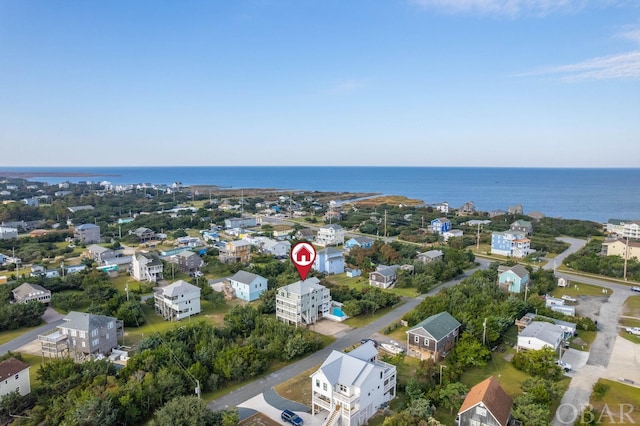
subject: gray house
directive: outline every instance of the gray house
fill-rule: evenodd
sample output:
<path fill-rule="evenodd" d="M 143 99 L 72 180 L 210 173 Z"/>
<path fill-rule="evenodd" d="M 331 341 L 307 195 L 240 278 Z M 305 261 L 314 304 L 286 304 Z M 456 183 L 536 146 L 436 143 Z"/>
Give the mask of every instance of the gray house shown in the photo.
<path fill-rule="evenodd" d="M 72 311 L 64 318 L 64 323 L 57 326 L 58 330 L 50 335 L 40 337 L 43 355 L 56 356 L 67 350 L 77 358 L 81 358 L 99 354 L 106 355 L 118 346 L 117 338 L 123 334 L 123 322 L 113 317 Z"/>
<path fill-rule="evenodd" d="M 378 265 L 375 271 L 371 272 L 369 275 L 369 283 L 371 286 L 385 289 L 390 287 L 396 282 L 397 278 L 397 274 L 396 270 L 401 266 L 395 265 L 390 266 L 384 265 Z"/>
<path fill-rule="evenodd" d="M 461 323 L 445 311 L 431 316 L 418 324 L 413 328 L 407 331 L 407 341 L 408 355 L 423 360 L 432 358 L 437 362 L 441 360 L 456 344 L 458 337 Z"/>
<path fill-rule="evenodd" d="M 185 250 L 175 255 L 171 261 L 177 264 L 178 268 L 181 272 L 193 272 L 197 270 L 202 267 L 204 263 L 201 257 L 196 253 L 191 251 Z"/>
<path fill-rule="evenodd" d="M 93 244 L 88 247 L 88 256 L 95 261 L 100 265 L 103 265 L 107 260 L 115 258 L 117 255 L 116 251 L 96 244 Z"/>
<path fill-rule="evenodd" d="M 101 241 L 100 227 L 94 224 L 81 224 L 83 225 L 76 226 L 74 230 L 74 238 L 85 244 L 97 243 Z"/>
<path fill-rule="evenodd" d="M 438 260 L 442 260 L 444 255 L 443 251 L 439 250 L 431 250 L 421 253 L 420 253 L 416 256 L 416 260 L 418 260 L 426 264 Z"/>
<path fill-rule="evenodd" d="M 51 291 L 46 289 L 40 285 L 27 283 L 24 283 L 12 290 L 13 298 L 16 303 L 27 303 L 31 301 L 37 301 L 46 304 L 50 303 L 51 299 Z"/>
<path fill-rule="evenodd" d="M 528 235 L 532 235 L 533 228 L 532 223 L 529 221 L 521 220 L 517 220 L 510 225 L 510 230 L 512 231 L 516 231 L 523 232 Z"/>
<path fill-rule="evenodd" d="M 498 426 L 504 426 L 511 425 L 511 415 L 512 399 L 502 388 L 499 384 L 497 379 L 492 376 L 479 383 L 470 389 L 460 409 L 456 418 L 456 426 L 473 426 L 477 425 Z"/>

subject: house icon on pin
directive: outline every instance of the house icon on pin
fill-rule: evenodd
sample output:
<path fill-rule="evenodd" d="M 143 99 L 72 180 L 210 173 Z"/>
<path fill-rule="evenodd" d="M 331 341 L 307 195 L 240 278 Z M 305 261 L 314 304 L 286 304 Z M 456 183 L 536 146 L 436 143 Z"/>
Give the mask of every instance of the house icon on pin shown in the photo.
<path fill-rule="evenodd" d="M 297 251 L 296 256 L 296 262 L 306 263 L 311 261 L 311 258 L 312 254 L 307 248 L 303 246 L 302 248 Z"/>

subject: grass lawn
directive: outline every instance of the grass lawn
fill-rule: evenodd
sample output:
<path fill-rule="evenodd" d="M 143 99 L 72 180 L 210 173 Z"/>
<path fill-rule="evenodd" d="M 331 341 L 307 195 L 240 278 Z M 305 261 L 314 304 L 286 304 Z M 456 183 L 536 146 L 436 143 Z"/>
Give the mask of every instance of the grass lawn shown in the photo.
<path fill-rule="evenodd" d="M 160 316 L 156 314 L 154 308 L 149 306 L 144 303 L 142 305 L 146 320 L 145 324 L 139 327 L 125 327 L 125 345 L 130 346 L 135 345 L 141 341 L 146 334 L 148 336 L 157 333 L 162 333 L 177 327 L 193 322 L 202 321 L 206 321 L 216 325 L 222 325 L 225 315 L 237 301 L 228 302 L 222 306 L 215 307 L 209 302 L 205 300 L 201 300 L 201 306 L 202 312 L 198 315 L 179 322 L 174 322 L 166 321 Z"/>
<path fill-rule="evenodd" d="M 306 371 L 299 375 L 281 383 L 275 387 L 276 392 L 282 397 L 305 405 L 311 408 L 312 390 L 312 382 L 310 378 L 311 374 L 318 370 L 320 364 Z"/>
<path fill-rule="evenodd" d="M 597 395 L 592 392 L 590 402 L 594 408 L 595 419 L 597 423 L 602 425 L 623 424 L 636 424 L 640 422 L 640 388 L 631 386 L 618 382 L 605 379 L 599 379 L 597 383 L 608 387 L 601 399 L 597 399 Z M 624 413 L 629 413 L 627 417 Z"/>
<path fill-rule="evenodd" d="M 555 297 L 561 297 L 562 295 L 566 295 L 574 297 L 579 296 L 607 296 L 611 295 L 614 291 L 599 286 L 587 284 L 575 281 L 571 281 L 570 286 L 563 288 L 557 288 L 552 291 L 551 295 Z M 607 293 L 603 293 L 603 289 L 607 291 Z"/>
<path fill-rule="evenodd" d="M 511 363 L 504 359 L 505 355 L 514 353 L 514 349 L 509 349 L 505 352 L 491 352 L 492 359 L 488 362 L 486 367 L 482 368 L 473 368 L 468 370 L 461 376 L 460 381 L 470 388 L 490 376 L 494 376 L 508 395 L 514 397 L 522 393 L 520 387 L 521 382 L 528 377 L 528 374 L 514 368 Z"/>
<path fill-rule="evenodd" d="M 379 318 L 385 315 L 395 309 L 399 304 L 392 307 L 388 307 L 377 311 L 372 315 L 360 315 L 356 317 L 350 318 L 344 321 L 343 323 L 353 328 L 357 328 L 362 327 Z"/>
<path fill-rule="evenodd" d="M 37 373 L 41 365 L 42 361 L 42 357 L 36 355 L 32 355 L 23 353 L 21 353 L 22 360 L 26 363 L 30 365 L 29 373 L 31 389 L 32 391 L 39 386 L 40 382 L 37 378 Z"/>
<path fill-rule="evenodd" d="M 623 338 L 631 342 L 636 344 L 640 344 L 640 336 L 635 335 L 627 332 L 623 329 L 620 329 L 618 334 Z"/>
<path fill-rule="evenodd" d="M 570 340 L 570 347 L 577 350 L 585 351 L 589 351 L 591 345 L 595 339 L 597 332 L 595 331 L 588 331 L 580 330 L 577 337 L 586 343 L 586 345 L 578 344 L 574 343 L 575 338 Z"/>
<path fill-rule="evenodd" d="M 346 276 L 346 272 L 342 274 L 332 275 L 326 278 L 331 283 L 337 285 L 345 285 L 354 288 L 369 288 L 369 279 L 363 276 L 352 278 Z M 382 290 L 399 296 L 413 298 L 418 296 L 420 294 L 413 288 L 392 288 Z"/>
<path fill-rule="evenodd" d="M 624 306 L 623 315 L 635 317 L 640 318 L 640 296 L 631 296 L 627 298 Z"/>
<path fill-rule="evenodd" d="M 24 333 L 28 332 L 44 324 L 43 322 L 37 326 L 21 328 L 13 330 L 4 331 L 0 332 L 0 344 L 8 343 L 7 342 L 16 338 Z"/>

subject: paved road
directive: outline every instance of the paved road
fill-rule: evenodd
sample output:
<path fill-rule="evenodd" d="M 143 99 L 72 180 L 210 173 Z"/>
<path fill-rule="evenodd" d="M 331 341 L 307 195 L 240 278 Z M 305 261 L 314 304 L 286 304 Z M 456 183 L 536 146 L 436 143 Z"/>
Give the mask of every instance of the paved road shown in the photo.
<path fill-rule="evenodd" d="M 589 357 L 586 365 L 576 371 L 567 390 L 564 395 L 553 420 L 553 426 L 573 425 L 577 416 L 589 402 L 593 386 L 599 378 L 604 376 L 608 366 L 618 334 L 618 321 L 625 301 L 632 294 L 628 285 L 611 283 L 607 281 L 565 273 L 555 273 L 559 277 L 563 277 L 567 279 L 600 286 L 613 290 L 607 301 L 602 304 L 597 316 L 598 326 L 598 332 L 589 352 Z"/>
<path fill-rule="evenodd" d="M 31 331 L 27 332 L 16 338 L 4 344 L 0 345 L 0 355 L 4 355 L 6 353 L 10 351 L 15 351 L 19 348 L 29 343 L 38 338 L 38 334 L 46 334 L 50 331 L 57 328 L 55 327 L 65 322 L 61 319 L 44 325 L 37 328 Z"/>
<path fill-rule="evenodd" d="M 553 270 L 558 266 L 562 265 L 563 260 L 568 256 L 576 252 L 586 245 L 587 241 L 582 239 L 573 238 L 567 237 L 556 238 L 571 245 L 570 247 L 562 253 L 550 260 L 547 264 L 543 266 L 543 269 L 549 270 Z"/>
<path fill-rule="evenodd" d="M 340 351 L 359 342 L 364 338 L 368 338 L 388 325 L 397 321 L 405 314 L 415 308 L 425 297 L 435 294 L 443 288 L 452 286 L 460 282 L 464 278 L 470 275 L 478 269 L 487 267 L 490 262 L 482 259 L 478 259 L 480 266 L 469 271 L 457 278 L 441 285 L 426 294 L 413 299 L 405 299 L 404 303 L 384 316 L 363 327 L 352 330 L 345 335 L 339 338 L 327 347 L 301 360 L 287 366 L 267 376 L 253 382 L 249 383 L 234 391 L 209 403 L 209 407 L 214 410 L 218 410 L 232 408 L 279 384 L 304 372 L 322 363 L 334 349 Z"/>

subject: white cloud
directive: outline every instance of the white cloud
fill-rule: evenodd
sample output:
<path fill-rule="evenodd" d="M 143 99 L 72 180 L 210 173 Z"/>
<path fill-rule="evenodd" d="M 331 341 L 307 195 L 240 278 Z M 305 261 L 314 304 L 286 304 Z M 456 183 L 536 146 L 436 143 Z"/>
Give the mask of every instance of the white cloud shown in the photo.
<path fill-rule="evenodd" d="M 364 87 L 367 81 L 363 79 L 349 79 L 344 81 L 340 82 L 332 87 L 330 91 L 335 94 L 344 94 L 351 93 Z"/>
<path fill-rule="evenodd" d="M 426 9 L 432 9 L 452 13 L 478 14 L 482 15 L 516 17 L 524 15 L 527 16 L 545 16 L 554 12 L 572 12 L 584 8 L 587 4 L 587 0 L 409 0 L 410 2 L 418 5 Z M 608 0 L 596 0 L 599 1 L 610 1 Z"/>
<path fill-rule="evenodd" d="M 640 29 L 636 29 L 634 30 L 630 30 L 619 34 L 619 37 L 628 40 L 632 41 L 638 44 L 640 44 Z"/>
<path fill-rule="evenodd" d="M 593 80 L 599 80 L 622 79 L 633 80 L 640 79 L 640 50 L 614 55 L 598 57 L 578 63 L 551 67 L 520 75 L 520 76 L 543 75 L 555 75 L 566 81 L 575 82 Z"/>

